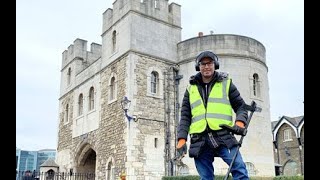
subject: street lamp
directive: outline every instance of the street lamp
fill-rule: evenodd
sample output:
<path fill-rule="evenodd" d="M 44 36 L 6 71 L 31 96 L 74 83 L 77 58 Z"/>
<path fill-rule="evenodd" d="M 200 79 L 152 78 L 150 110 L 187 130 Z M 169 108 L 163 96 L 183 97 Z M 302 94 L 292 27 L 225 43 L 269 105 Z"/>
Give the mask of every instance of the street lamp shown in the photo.
<path fill-rule="evenodd" d="M 125 113 L 126 118 L 127 116 L 128 121 L 134 120 L 135 122 L 136 118 L 137 117 L 132 117 L 127 114 L 127 112 L 130 106 L 131 102 L 125 95 L 124 97 L 121 101 L 121 107 Z"/>

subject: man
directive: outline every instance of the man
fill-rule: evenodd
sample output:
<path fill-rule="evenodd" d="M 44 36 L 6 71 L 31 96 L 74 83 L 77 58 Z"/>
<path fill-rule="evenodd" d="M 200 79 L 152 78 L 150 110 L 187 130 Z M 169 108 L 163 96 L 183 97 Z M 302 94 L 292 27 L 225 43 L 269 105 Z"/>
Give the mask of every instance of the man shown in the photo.
<path fill-rule="evenodd" d="M 238 142 L 233 134 L 244 135 L 246 134 L 245 126 L 247 123 L 248 114 L 245 108 L 245 103 L 236 87 L 226 73 L 216 71 L 219 67 L 218 57 L 212 51 L 204 51 L 197 56 L 196 61 L 196 71 L 201 71 L 189 79 L 190 84 L 185 92 L 182 104 L 180 122 L 178 128 L 178 143 L 177 148 L 178 152 L 185 148 L 188 134 L 190 134 L 190 141 L 189 156 L 193 158 L 198 172 L 202 180 L 214 180 L 214 166 L 213 168 L 214 157 L 221 157 L 230 166 L 234 153 L 238 153 L 231 169 L 231 173 L 234 180 L 245 180 L 249 179 L 247 170 L 240 153 L 237 149 Z M 236 113 L 235 125 L 232 119 L 232 110 Z"/>
<path fill-rule="evenodd" d="M 126 175 L 123 171 L 120 175 L 120 180 L 126 180 Z"/>

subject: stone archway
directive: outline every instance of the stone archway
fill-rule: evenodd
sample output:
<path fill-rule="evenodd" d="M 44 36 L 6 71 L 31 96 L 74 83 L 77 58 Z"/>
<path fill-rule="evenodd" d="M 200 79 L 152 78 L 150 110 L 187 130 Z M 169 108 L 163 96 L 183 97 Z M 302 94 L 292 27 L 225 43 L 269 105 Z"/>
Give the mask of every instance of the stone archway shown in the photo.
<path fill-rule="evenodd" d="M 54 170 L 51 169 L 47 171 L 46 174 L 46 180 L 54 180 L 55 174 Z"/>
<path fill-rule="evenodd" d="M 283 171 L 283 175 L 290 176 L 294 176 L 298 175 L 298 165 L 295 161 L 291 160 L 289 160 L 289 161 L 285 163 Z"/>
<path fill-rule="evenodd" d="M 82 146 L 84 148 L 80 148 L 78 152 L 77 153 L 76 159 L 75 159 L 77 163 L 75 169 L 76 167 L 76 173 L 87 174 L 93 174 L 95 173 L 96 161 L 96 153 L 91 147 L 89 144 L 86 144 Z"/>

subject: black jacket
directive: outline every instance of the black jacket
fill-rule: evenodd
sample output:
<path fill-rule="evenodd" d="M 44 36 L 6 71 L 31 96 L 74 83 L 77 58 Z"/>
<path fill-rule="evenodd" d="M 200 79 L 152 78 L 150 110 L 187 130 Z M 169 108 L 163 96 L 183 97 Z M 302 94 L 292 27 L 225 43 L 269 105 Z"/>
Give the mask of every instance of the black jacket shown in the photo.
<path fill-rule="evenodd" d="M 202 81 L 202 77 L 200 72 L 195 75 L 190 77 L 189 84 L 196 84 L 203 100 L 205 107 L 207 102 L 208 97 L 208 93 L 205 92 L 210 92 L 213 86 L 217 81 L 221 81 L 228 76 L 227 73 L 219 72 L 215 71 L 212 80 L 207 85 Z M 180 122 L 178 128 L 178 139 L 182 139 L 182 138 L 187 140 L 187 138 L 192 117 L 191 113 L 191 109 L 189 99 L 189 93 L 186 89 L 182 103 L 181 112 L 181 117 Z M 229 100 L 234 112 L 236 113 L 236 120 L 242 121 L 245 125 L 247 124 L 248 112 L 244 109 L 245 103 L 235 85 L 231 82 L 229 92 Z M 223 132 L 219 134 L 220 138 L 219 139 L 221 142 L 229 147 L 233 146 L 237 142 L 234 142 L 235 137 L 225 130 L 218 130 Z M 204 90 L 207 86 L 207 91 Z M 209 131 L 215 132 L 210 129 Z M 208 125 L 206 129 L 209 129 Z"/>

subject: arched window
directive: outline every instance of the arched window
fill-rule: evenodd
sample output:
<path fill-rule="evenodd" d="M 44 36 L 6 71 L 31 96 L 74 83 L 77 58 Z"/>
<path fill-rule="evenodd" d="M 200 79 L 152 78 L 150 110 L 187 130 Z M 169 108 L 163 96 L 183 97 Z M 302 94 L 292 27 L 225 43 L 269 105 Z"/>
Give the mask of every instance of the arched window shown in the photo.
<path fill-rule="evenodd" d="M 159 78 L 158 75 L 158 73 L 154 71 L 151 73 L 151 93 L 156 94 L 157 94 Z"/>
<path fill-rule="evenodd" d="M 49 170 L 45 173 L 46 177 L 45 179 L 48 180 L 54 180 L 55 174 L 55 172 L 51 169 Z"/>
<path fill-rule="evenodd" d="M 146 81 L 146 86 L 147 84 L 146 91 L 146 95 L 154 98 L 158 98 L 162 99 L 163 97 L 163 87 L 164 79 L 162 70 L 156 65 L 153 67 L 149 67 L 146 73 L 147 76 Z"/>
<path fill-rule="evenodd" d="M 92 86 L 89 91 L 89 111 L 94 109 L 94 97 L 95 99 L 94 94 L 94 89 Z"/>
<path fill-rule="evenodd" d="M 69 119 L 68 120 L 69 114 L 69 104 L 66 104 L 65 109 L 65 122 L 67 123 Z"/>
<path fill-rule="evenodd" d="M 114 30 L 112 34 L 112 52 L 115 52 L 116 50 L 116 31 Z"/>
<path fill-rule="evenodd" d="M 67 74 L 67 85 L 69 85 L 71 81 L 71 69 L 69 66 Z"/>
<path fill-rule="evenodd" d="M 106 173 L 106 180 L 114 180 L 115 178 L 115 173 L 114 160 L 113 158 L 109 158 L 108 162 L 107 160 L 107 164 L 106 168 L 107 166 Z"/>
<path fill-rule="evenodd" d="M 79 116 L 83 114 L 83 95 L 82 92 L 79 96 L 78 101 L 78 114 Z"/>
<path fill-rule="evenodd" d="M 108 164 L 107 169 L 107 180 L 111 180 L 112 174 L 112 163 L 111 160 Z"/>
<path fill-rule="evenodd" d="M 116 88 L 115 77 L 112 77 L 110 83 L 110 100 L 116 99 L 115 98 Z"/>
<path fill-rule="evenodd" d="M 253 95 L 256 96 L 260 96 L 260 84 L 259 77 L 257 73 L 254 73 L 253 76 Z"/>

